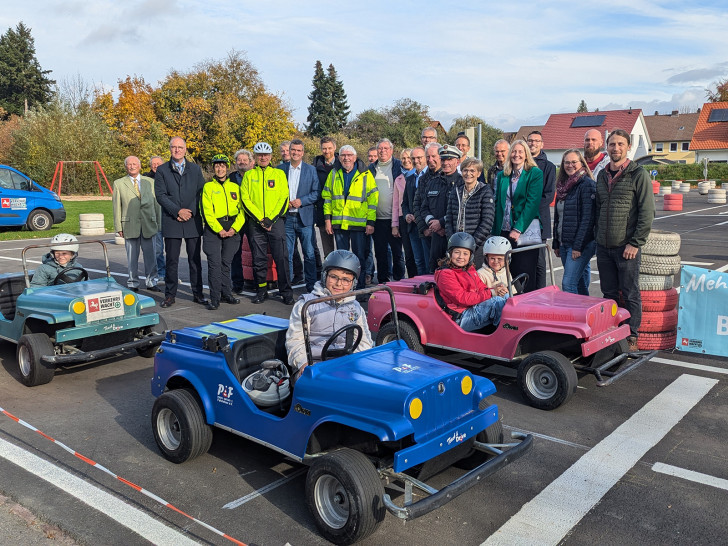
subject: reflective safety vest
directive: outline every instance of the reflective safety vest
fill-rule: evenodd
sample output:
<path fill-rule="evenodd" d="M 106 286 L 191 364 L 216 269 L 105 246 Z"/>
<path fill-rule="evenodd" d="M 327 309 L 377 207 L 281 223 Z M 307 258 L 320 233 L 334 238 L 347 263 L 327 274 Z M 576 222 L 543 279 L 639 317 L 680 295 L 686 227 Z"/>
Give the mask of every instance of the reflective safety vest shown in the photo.
<path fill-rule="evenodd" d="M 241 184 L 242 203 L 247 215 L 261 224 L 271 224 L 287 213 L 289 202 L 289 190 L 286 175 L 282 170 L 268 166 L 263 170 L 259 165 L 244 174 Z M 264 222 L 264 218 L 269 220 Z"/>
<path fill-rule="evenodd" d="M 350 186 L 348 195 L 344 196 L 343 169 L 335 169 L 330 172 L 322 191 L 322 197 L 324 201 L 323 209 L 325 218 L 330 220 L 334 228 L 345 230 L 356 230 L 361 231 L 365 230 L 367 224 L 374 225 L 378 200 L 378 191 L 374 175 L 368 170 L 355 174 Z"/>
<path fill-rule="evenodd" d="M 215 179 L 206 183 L 203 188 L 201 200 L 201 208 L 204 222 L 208 225 L 213 232 L 218 233 L 224 229 L 219 219 L 223 219 L 224 224 L 228 225 L 238 233 L 244 225 L 245 219 L 242 207 L 240 187 L 228 178 L 223 183 Z"/>

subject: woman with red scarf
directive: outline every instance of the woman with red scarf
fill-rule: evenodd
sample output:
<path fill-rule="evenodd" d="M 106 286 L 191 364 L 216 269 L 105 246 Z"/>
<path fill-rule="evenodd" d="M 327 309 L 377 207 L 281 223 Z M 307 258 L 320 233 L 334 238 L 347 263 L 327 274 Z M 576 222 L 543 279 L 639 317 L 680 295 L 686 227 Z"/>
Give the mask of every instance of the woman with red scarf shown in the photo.
<path fill-rule="evenodd" d="M 556 201 L 554 211 L 553 238 L 553 248 L 556 256 L 561 258 L 564 269 L 562 284 L 563 291 L 585 295 L 589 295 L 590 277 L 591 273 L 590 260 L 595 255 L 596 245 L 594 237 L 595 209 L 595 184 L 592 173 L 580 151 L 576 149 L 567 150 L 562 159 L 556 183 Z"/>

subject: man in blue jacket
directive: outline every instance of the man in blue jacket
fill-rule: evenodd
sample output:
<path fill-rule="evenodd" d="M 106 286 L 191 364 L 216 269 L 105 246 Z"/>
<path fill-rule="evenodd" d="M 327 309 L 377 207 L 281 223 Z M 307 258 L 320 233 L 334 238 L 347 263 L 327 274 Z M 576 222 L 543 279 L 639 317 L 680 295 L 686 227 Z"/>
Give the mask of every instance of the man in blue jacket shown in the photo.
<path fill-rule="evenodd" d="M 314 214 L 314 207 L 320 191 L 318 174 L 315 167 L 302 161 L 304 153 L 304 142 L 299 139 L 293 139 L 289 144 L 290 162 L 280 167 L 286 175 L 289 188 L 289 206 L 285 220 L 285 228 L 289 258 L 289 272 L 293 278 L 293 254 L 296 248 L 297 240 L 300 240 L 303 252 L 304 272 L 307 292 L 311 292 L 317 279 L 313 228 L 315 219 Z"/>

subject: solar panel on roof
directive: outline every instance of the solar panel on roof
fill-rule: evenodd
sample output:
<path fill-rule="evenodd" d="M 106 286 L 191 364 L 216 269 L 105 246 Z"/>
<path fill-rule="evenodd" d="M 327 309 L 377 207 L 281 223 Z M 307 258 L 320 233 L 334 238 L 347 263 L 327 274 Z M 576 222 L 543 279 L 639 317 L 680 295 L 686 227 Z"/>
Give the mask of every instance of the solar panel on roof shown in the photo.
<path fill-rule="evenodd" d="M 571 126 L 572 128 L 583 127 L 597 127 L 602 125 L 605 119 L 606 115 L 594 115 L 590 116 L 580 116 L 573 119 Z"/>
<path fill-rule="evenodd" d="M 728 121 L 728 108 L 724 108 L 722 109 L 713 109 L 710 114 L 708 122 L 723 122 Z"/>

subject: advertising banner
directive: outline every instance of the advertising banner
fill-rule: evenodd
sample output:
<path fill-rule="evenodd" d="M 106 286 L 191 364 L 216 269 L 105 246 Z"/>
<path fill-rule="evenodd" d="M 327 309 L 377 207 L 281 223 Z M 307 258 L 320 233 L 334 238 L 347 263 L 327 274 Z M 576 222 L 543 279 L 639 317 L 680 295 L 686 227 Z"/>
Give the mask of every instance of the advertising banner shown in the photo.
<path fill-rule="evenodd" d="M 722 356 L 728 356 L 728 273 L 684 265 L 681 269 L 681 280 L 679 302 L 678 327 L 676 346 L 677 350 Z"/>

